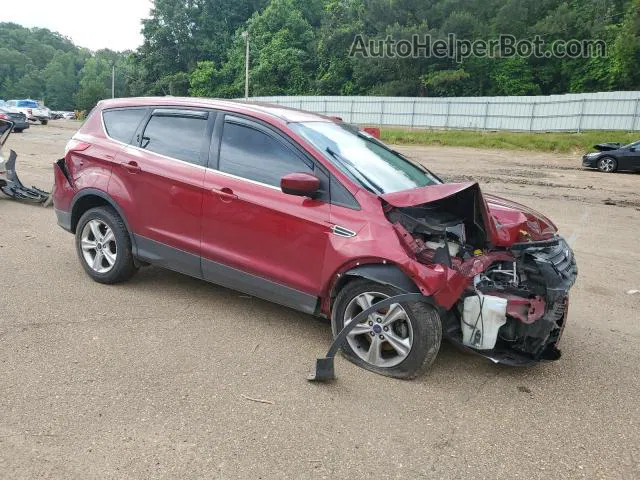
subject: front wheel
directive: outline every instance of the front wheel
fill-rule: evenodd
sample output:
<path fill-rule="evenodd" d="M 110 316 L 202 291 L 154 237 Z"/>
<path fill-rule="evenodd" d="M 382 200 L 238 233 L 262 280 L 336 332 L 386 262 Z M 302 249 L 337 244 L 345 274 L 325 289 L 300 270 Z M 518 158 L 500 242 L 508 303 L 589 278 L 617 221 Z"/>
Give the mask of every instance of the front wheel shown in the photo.
<path fill-rule="evenodd" d="M 48 120 L 41 120 L 41 124 L 43 125 L 47 125 L 48 124 Z"/>
<path fill-rule="evenodd" d="M 130 237 L 125 225 L 120 216 L 111 207 L 97 207 L 87 211 L 80 219 L 76 229 L 76 249 L 83 268 L 92 279 L 100 283 L 109 284 L 119 283 L 128 280 L 137 270 L 133 258 Z"/>
<path fill-rule="evenodd" d="M 617 162 L 614 158 L 610 157 L 602 157 L 598 162 L 597 166 L 600 171 L 604 173 L 612 173 L 616 171 L 617 167 Z"/>
<path fill-rule="evenodd" d="M 425 373 L 436 358 L 441 343 L 442 331 L 440 318 L 435 308 L 423 303 L 394 304 L 371 315 L 350 333 L 342 349 L 346 358 L 359 366 L 380 374 L 401 379 L 412 379 Z M 332 310 L 332 328 L 334 337 L 360 313 L 380 301 L 404 293 L 394 288 L 367 280 L 356 280 L 349 283 L 339 292 Z"/>

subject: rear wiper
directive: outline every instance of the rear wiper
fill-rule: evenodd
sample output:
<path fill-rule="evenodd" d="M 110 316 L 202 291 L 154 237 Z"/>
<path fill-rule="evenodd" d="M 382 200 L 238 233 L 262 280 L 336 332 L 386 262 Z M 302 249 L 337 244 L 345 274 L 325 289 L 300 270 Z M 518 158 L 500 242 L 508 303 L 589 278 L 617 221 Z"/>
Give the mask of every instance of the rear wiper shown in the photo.
<path fill-rule="evenodd" d="M 365 188 L 372 193 L 377 194 L 382 194 L 384 193 L 383 189 L 351 165 L 344 159 L 340 155 L 335 152 L 329 147 L 327 147 L 326 150 L 329 155 L 335 160 Z"/>

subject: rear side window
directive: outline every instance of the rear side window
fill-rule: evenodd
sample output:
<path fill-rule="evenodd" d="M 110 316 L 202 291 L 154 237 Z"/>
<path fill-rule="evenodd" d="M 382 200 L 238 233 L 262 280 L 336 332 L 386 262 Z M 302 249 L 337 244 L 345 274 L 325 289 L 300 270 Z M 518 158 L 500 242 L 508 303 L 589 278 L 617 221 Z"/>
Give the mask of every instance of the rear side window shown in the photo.
<path fill-rule="evenodd" d="M 204 165 L 202 154 L 202 143 L 204 139 L 207 126 L 207 117 L 157 116 L 153 115 L 147 125 L 143 135 L 141 147 L 147 150 L 163 155 L 198 165 Z"/>
<path fill-rule="evenodd" d="M 146 109 L 142 108 L 130 109 L 107 110 L 103 112 L 104 125 L 109 136 L 114 139 L 127 144 L 131 143 L 133 136 L 135 132 L 146 113 Z"/>
<path fill-rule="evenodd" d="M 236 176 L 273 186 L 279 187 L 281 178 L 290 173 L 301 172 L 313 173 L 313 168 L 296 155 L 279 141 L 260 131 L 250 127 L 229 122 L 225 122 L 223 131 L 219 162 L 219 170 Z"/>

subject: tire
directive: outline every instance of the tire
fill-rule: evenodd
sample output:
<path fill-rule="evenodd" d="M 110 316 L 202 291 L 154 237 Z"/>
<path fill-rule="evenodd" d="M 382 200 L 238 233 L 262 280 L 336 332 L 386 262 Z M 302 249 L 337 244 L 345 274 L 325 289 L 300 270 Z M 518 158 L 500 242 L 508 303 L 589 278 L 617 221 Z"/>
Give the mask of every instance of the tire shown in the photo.
<path fill-rule="evenodd" d="M 112 284 L 124 282 L 133 276 L 137 270 L 133 259 L 130 236 L 123 221 L 113 208 L 105 206 L 101 206 L 89 210 L 83 214 L 77 225 L 75 242 L 77 254 L 82 265 L 86 272 L 94 281 L 105 284 Z"/>
<path fill-rule="evenodd" d="M 616 159 L 612 157 L 604 157 L 598 160 L 597 166 L 598 170 L 604 173 L 614 173 L 617 169 L 618 165 Z"/>
<path fill-rule="evenodd" d="M 41 120 L 41 124 L 43 125 L 47 125 L 48 124 L 48 120 Z"/>
<path fill-rule="evenodd" d="M 428 370 L 438 354 L 442 337 L 442 328 L 439 315 L 433 307 L 425 303 L 399 304 L 405 316 L 398 315 L 401 319 L 385 327 L 382 332 L 379 327 L 384 325 L 384 315 L 390 312 L 395 306 L 390 307 L 361 324 L 363 328 L 356 328 L 353 335 L 349 336 L 342 349 L 343 355 L 350 361 L 361 367 L 379 374 L 400 379 L 412 379 L 422 375 Z M 378 300 L 374 299 L 368 303 L 373 305 L 382 299 L 405 293 L 393 287 L 362 279 L 358 279 L 348 283 L 338 294 L 333 307 L 331 321 L 334 338 L 345 326 L 345 319 L 354 318 L 358 313 L 363 311 L 360 301 L 367 295 L 379 296 Z M 408 353 L 401 354 L 391 343 L 392 337 L 396 343 L 398 338 L 411 345 Z M 373 363 L 362 357 L 369 357 L 373 344 L 373 337 L 380 346 L 378 361 Z M 373 330 L 376 326 L 379 333 L 372 336 Z M 376 324 L 381 317 L 380 326 Z"/>

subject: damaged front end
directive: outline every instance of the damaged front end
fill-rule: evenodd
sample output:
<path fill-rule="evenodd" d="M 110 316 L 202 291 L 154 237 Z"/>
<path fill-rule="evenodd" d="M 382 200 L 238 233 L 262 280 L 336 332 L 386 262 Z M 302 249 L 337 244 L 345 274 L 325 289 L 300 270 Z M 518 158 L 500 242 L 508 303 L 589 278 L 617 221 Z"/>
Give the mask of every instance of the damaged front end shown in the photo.
<path fill-rule="evenodd" d="M 422 265 L 444 272 L 445 283 L 429 293 L 446 313 L 442 317 L 444 335 L 456 344 L 499 363 L 525 365 L 561 358 L 557 346 L 565 325 L 568 303 L 568 294 L 577 277 L 577 268 L 572 250 L 547 218 L 523 206 L 494 197 L 484 198 L 477 183 L 439 185 L 381 196 L 386 214 L 408 255 Z"/>
<path fill-rule="evenodd" d="M 26 201 L 47 206 L 51 201 L 51 194 L 47 192 L 34 187 L 29 188 L 23 185 L 17 175 L 16 166 L 17 155 L 14 150 L 10 150 L 8 158 L 3 155 L 2 148 L 10 135 L 13 127 L 13 123 L 4 120 L 0 120 L 0 189 L 4 194 L 13 199 Z"/>

